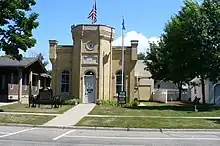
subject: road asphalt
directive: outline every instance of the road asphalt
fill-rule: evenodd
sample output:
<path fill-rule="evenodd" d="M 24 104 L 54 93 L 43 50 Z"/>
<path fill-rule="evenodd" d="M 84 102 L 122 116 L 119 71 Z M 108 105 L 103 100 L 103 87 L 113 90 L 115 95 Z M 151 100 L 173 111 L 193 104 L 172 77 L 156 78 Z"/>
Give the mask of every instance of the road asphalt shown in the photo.
<path fill-rule="evenodd" d="M 153 132 L 143 132 L 127 131 L 93 130 L 71 129 L 42 128 L 18 127 L 0 126 L 0 145 L 9 146 L 31 146 L 35 145 L 48 146 L 107 146 L 113 145 L 118 146 L 116 145 L 126 146 L 135 145 L 139 146 L 144 145 L 148 145 L 161 146 L 166 145 L 172 146 L 176 145 L 181 146 L 193 146 L 197 145 L 202 146 L 208 146 L 210 145 L 215 146 L 219 146 L 220 140 L 220 132 L 209 132 L 205 131 L 193 132 L 184 132 L 180 131 L 180 132 L 175 131 Z"/>

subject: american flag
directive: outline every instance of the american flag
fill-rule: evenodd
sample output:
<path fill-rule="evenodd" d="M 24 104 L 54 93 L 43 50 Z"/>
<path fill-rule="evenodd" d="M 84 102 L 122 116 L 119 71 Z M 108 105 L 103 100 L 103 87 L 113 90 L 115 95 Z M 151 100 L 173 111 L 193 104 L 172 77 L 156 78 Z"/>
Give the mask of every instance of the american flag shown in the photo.
<path fill-rule="evenodd" d="M 92 22 L 92 24 L 96 23 L 97 21 L 97 11 L 96 4 L 96 0 L 94 2 L 94 3 L 93 7 L 90 13 L 89 12 L 88 20 L 89 18 Z"/>

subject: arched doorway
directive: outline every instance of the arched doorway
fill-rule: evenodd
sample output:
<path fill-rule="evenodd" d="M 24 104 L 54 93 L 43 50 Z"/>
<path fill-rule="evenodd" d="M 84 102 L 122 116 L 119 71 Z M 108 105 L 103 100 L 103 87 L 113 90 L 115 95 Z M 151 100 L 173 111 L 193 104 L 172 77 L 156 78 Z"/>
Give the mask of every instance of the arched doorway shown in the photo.
<path fill-rule="evenodd" d="M 84 103 L 95 103 L 96 101 L 96 77 L 94 72 L 92 71 L 87 71 L 86 73 L 85 71 L 84 78 Z"/>
<path fill-rule="evenodd" d="M 220 104 L 220 84 L 217 84 L 214 88 L 214 103 L 218 105 Z"/>

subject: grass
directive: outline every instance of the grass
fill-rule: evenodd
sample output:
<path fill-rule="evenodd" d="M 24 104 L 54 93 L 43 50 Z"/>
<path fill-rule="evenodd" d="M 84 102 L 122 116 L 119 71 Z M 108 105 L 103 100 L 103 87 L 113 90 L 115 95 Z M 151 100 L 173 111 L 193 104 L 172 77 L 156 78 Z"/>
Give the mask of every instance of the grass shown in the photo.
<path fill-rule="evenodd" d="M 215 108 L 209 105 L 201 105 L 203 104 L 197 105 L 197 110 L 198 108 L 199 112 L 194 112 L 194 107 L 192 104 L 180 103 L 170 103 L 166 104 L 160 103 L 148 102 L 147 101 L 146 106 L 138 106 L 134 107 L 130 106 L 126 107 L 121 107 L 100 105 L 95 107 L 89 114 L 92 115 L 114 115 L 133 116 L 189 116 L 191 117 L 196 116 L 200 117 L 204 116 L 215 117 L 220 116 L 220 108 L 215 107 Z"/>
<path fill-rule="evenodd" d="M 77 122 L 77 126 L 87 126 L 106 127 L 113 127 L 132 128 L 169 128 L 167 129 L 173 128 L 188 129 L 186 128 L 193 129 L 215 129 L 220 128 L 220 120 L 216 120 L 196 119 L 172 119 L 148 118 L 136 118 L 138 117 L 132 118 L 107 118 L 102 117 L 100 118 L 84 117 L 78 124 Z"/>
<path fill-rule="evenodd" d="M 46 113 L 57 114 L 61 114 L 73 107 L 75 105 L 63 105 L 62 107 L 58 108 L 51 108 L 51 105 L 40 105 L 40 108 L 36 107 L 30 107 L 26 104 L 22 104 L 16 103 L 14 104 L 3 106 L 0 107 L 1 112 L 15 112 L 32 113 Z"/>
<path fill-rule="evenodd" d="M 47 116 L 43 115 L 45 116 L 35 115 L 0 115 L 0 123 L 9 123 L 24 124 L 28 124 L 41 125 L 54 118 L 56 116 Z"/>

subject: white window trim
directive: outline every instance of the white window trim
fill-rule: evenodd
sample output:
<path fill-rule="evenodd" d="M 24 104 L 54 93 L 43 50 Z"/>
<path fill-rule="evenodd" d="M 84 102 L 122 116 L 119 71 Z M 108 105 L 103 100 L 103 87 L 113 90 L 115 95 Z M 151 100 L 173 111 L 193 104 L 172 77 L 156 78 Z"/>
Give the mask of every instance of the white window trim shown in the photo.
<path fill-rule="evenodd" d="M 60 92 L 63 93 L 69 93 L 70 92 L 70 71 L 68 70 L 63 70 L 60 75 L 60 82 L 61 80 L 60 85 Z M 69 77 L 69 83 L 63 83 L 62 80 L 62 76 L 64 71 L 68 71 L 69 73 L 67 74 L 65 73 L 64 75 L 68 75 Z M 69 85 L 68 92 L 62 92 L 62 85 Z"/>
<path fill-rule="evenodd" d="M 120 76 L 116 74 L 120 71 L 117 71 L 115 74 L 115 94 L 118 95 L 117 90 L 117 88 L 116 87 L 120 85 L 121 86 L 122 86 L 121 82 L 120 84 L 117 84 L 117 76 Z M 126 90 L 126 77 L 124 75 L 124 87 Z"/>
<path fill-rule="evenodd" d="M 13 72 L 12 74 L 11 72 L 10 85 L 10 89 L 13 89 L 14 76 Z"/>

